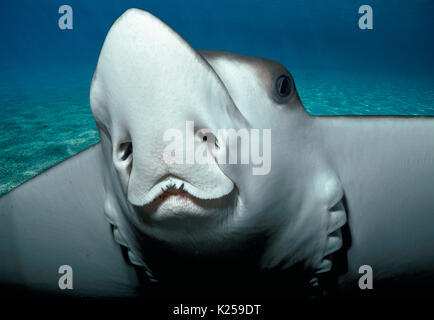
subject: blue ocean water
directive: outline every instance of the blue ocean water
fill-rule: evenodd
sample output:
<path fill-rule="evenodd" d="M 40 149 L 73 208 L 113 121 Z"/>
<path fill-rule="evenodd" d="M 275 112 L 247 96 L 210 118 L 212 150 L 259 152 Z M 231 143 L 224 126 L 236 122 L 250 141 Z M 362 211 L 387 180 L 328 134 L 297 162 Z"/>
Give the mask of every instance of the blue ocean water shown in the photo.
<path fill-rule="evenodd" d="M 367 115 L 411 115 L 434 116 L 434 18 L 434 1 L 426 0 L 355 1 L 295 0 L 203 1 L 195 0 L 187 1 L 127 0 L 123 1 L 53 0 L 0 0 L 0 196 L 46 169 L 99 141 L 98 135 L 90 110 L 88 94 L 91 79 L 105 35 L 113 22 L 128 8 L 135 7 L 150 11 L 176 30 L 197 49 L 218 49 L 265 57 L 279 61 L 288 68 L 295 78 L 297 88 L 307 111 L 316 115 L 352 114 Z M 361 30 L 358 26 L 358 7 L 368 3 L 373 9 L 373 30 Z M 69 4 L 73 9 L 73 30 L 60 30 L 58 26 L 59 6 Z"/>

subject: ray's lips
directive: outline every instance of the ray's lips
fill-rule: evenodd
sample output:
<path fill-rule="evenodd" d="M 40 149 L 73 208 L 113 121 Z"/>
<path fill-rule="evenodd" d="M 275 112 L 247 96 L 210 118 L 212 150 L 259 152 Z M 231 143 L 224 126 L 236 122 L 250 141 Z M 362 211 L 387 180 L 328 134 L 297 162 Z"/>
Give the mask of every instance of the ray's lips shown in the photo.
<path fill-rule="evenodd" d="M 160 200 L 164 200 L 176 198 L 186 200 L 192 200 L 204 202 L 221 199 L 232 193 L 234 189 L 234 185 L 228 190 L 219 190 L 219 188 L 213 187 L 207 187 L 208 190 L 197 187 L 188 182 L 176 177 L 169 176 L 159 181 L 147 192 L 139 203 L 135 203 L 129 202 L 136 207 L 145 207 L 155 203 L 156 202 L 163 202 Z"/>
<path fill-rule="evenodd" d="M 225 192 L 215 193 L 205 191 L 197 188 L 185 181 L 176 177 L 167 177 L 157 182 L 146 195 L 148 201 L 140 205 L 133 205 L 135 209 L 140 213 L 142 217 L 151 217 L 158 220 L 173 217 L 181 218 L 194 216 L 195 217 L 218 217 L 222 215 L 218 213 L 228 213 L 234 205 L 238 193 L 235 185 L 229 193 Z M 196 196 L 199 190 L 199 196 Z M 189 192 L 192 190 L 196 193 Z"/>
<path fill-rule="evenodd" d="M 185 199 L 194 200 L 194 199 L 198 200 L 200 199 L 196 198 L 183 189 L 184 185 L 180 185 L 182 186 L 178 189 L 174 187 L 170 187 L 166 190 L 163 191 L 163 193 L 153 200 L 150 204 L 151 206 L 153 202 L 159 201 L 164 201 L 172 197 L 174 198 Z"/>

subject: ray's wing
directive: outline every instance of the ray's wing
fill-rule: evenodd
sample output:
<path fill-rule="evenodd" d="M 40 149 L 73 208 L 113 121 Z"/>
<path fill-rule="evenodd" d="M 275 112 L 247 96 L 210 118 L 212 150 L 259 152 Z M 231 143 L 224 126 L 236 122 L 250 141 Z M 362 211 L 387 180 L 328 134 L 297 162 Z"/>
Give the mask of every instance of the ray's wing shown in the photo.
<path fill-rule="evenodd" d="M 31 292 L 88 296 L 118 296 L 125 297 L 134 295 L 138 285 L 138 280 L 134 269 L 125 262 L 120 247 L 114 242 L 109 225 L 103 215 L 103 197 L 104 191 L 102 175 L 99 169 L 102 159 L 100 144 L 97 144 L 53 167 L 0 198 L 0 272 L 1 294 L 7 295 L 12 290 L 23 287 Z M 61 265 L 70 265 L 73 271 L 73 290 L 60 290 L 58 284 L 59 278 L 63 275 L 58 273 Z"/>

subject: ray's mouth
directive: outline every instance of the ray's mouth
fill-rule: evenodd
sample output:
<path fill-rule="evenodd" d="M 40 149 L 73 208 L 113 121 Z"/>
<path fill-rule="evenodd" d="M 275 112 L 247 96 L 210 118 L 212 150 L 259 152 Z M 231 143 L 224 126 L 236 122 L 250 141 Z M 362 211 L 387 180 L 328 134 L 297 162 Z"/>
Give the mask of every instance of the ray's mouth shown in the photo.
<path fill-rule="evenodd" d="M 178 218 L 189 217 L 222 217 L 232 212 L 235 205 L 238 192 L 235 185 L 229 193 L 213 193 L 196 187 L 187 181 L 173 176 L 167 176 L 160 179 L 145 195 L 145 201 L 141 206 L 133 205 L 138 212 L 143 213 L 142 217 L 152 217 L 156 220 L 174 217 Z"/>
<path fill-rule="evenodd" d="M 234 186 L 229 190 L 224 190 L 215 191 L 219 188 L 211 187 L 207 187 L 208 190 L 197 187 L 192 184 L 177 177 L 172 176 L 168 176 L 161 179 L 147 192 L 139 203 L 130 203 L 136 206 L 147 206 L 156 202 L 173 198 L 188 200 L 197 200 L 199 201 L 216 200 L 223 198 L 233 192 Z"/>
<path fill-rule="evenodd" d="M 177 197 L 181 199 L 185 199 L 184 198 L 192 200 L 198 200 L 198 198 L 196 198 L 190 194 L 185 190 L 184 189 L 184 184 L 183 184 L 178 188 L 177 189 L 176 185 L 167 186 L 167 188 L 166 189 L 162 188 L 163 193 L 161 194 L 153 200 L 150 204 L 152 205 L 154 202 L 159 201 L 164 201 L 170 198 L 171 197 Z"/>

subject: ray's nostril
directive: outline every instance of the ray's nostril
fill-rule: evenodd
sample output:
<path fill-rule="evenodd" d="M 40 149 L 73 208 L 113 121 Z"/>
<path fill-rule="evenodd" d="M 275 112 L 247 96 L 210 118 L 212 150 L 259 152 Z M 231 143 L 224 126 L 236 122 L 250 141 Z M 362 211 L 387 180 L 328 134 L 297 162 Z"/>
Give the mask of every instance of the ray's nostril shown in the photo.
<path fill-rule="evenodd" d="M 121 150 L 123 150 L 122 153 L 121 160 L 124 161 L 128 159 L 128 158 L 132 153 L 133 149 L 132 144 L 131 142 L 129 142 L 121 144 Z"/>
<path fill-rule="evenodd" d="M 203 141 L 206 142 L 207 140 L 207 136 L 205 134 L 203 137 Z"/>

